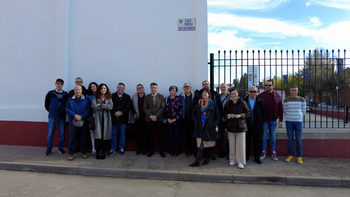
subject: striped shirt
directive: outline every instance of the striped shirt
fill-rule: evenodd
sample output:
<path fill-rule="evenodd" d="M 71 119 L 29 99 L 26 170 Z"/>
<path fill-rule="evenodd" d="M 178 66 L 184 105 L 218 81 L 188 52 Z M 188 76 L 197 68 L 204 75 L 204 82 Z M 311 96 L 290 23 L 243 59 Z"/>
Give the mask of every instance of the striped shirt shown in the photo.
<path fill-rule="evenodd" d="M 303 117 L 306 113 L 306 103 L 304 98 L 299 96 L 293 98 L 290 96 L 286 98 L 285 98 L 283 102 L 283 111 L 285 115 L 285 119 L 286 121 L 301 122 L 303 121 Z"/>

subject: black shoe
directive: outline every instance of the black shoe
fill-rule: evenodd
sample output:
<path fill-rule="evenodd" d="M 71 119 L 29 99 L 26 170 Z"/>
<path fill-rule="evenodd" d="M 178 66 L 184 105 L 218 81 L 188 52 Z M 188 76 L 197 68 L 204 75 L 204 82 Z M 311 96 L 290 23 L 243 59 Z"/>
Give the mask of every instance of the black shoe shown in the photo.
<path fill-rule="evenodd" d="M 209 158 L 205 158 L 202 164 L 203 165 L 207 165 L 209 162 Z"/>
<path fill-rule="evenodd" d="M 148 151 L 147 150 L 143 150 L 142 153 L 142 155 L 146 155 Z"/>
<path fill-rule="evenodd" d="M 154 152 L 148 152 L 147 157 L 152 157 L 150 156 L 154 155 Z"/>
<path fill-rule="evenodd" d="M 105 152 L 103 150 L 100 154 L 100 159 L 103 160 L 105 159 Z"/>
<path fill-rule="evenodd" d="M 227 155 L 225 151 L 221 151 L 219 155 L 218 154 L 218 158 L 223 158 Z"/>
<path fill-rule="evenodd" d="M 262 164 L 262 162 L 260 158 L 256 159 L 253 160 L 258 164 Z"/>
<path fill-rule="evenodd" d="M 165 157 L 165 153 L 163 152 L 158 153 L 160 154 L 160 156 L 164 158 Z"/>
<path fill-rule="evenodd" d="M 197 167 L 201 165 L 199 164 L 201 164 L 199 159 L 196 159 L 193 163 L 188 166 L 193 167 Z"/>
<path fill-rule="evenodd" d="M 142 151 L 139 149 L 136 151 L 136 155 L 140 155 Z"/>
<path fill-rule="evenodd" d="M 65 154 L 65 150 L 63 148 L 59 148 L 58 150 L 59 154 Z"/>
<path fill-rule="evenodd" d="M 46 157 L 47 156 L 51 155 L 52 151 L 52 149 L 48 148 L 47 147 L 47 151 L 45 153 Z"/>

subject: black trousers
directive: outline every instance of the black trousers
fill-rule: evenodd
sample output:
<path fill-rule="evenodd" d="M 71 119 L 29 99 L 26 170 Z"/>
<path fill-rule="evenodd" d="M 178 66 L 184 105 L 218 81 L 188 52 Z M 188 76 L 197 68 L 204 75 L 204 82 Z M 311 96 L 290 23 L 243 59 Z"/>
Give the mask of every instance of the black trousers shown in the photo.
<path fill-rule="evenodd" d="M 227 123 L 221 120 L 218 126 L 218 128 L 220 139 L 220 145 L 221 143 L 220 149 L 221 153 L 222 151 L 227 152 L 226 148 L 227 146 L 227 133 L 225 131 L 225 124 Z"/>
<path fill-rule="evenodd" d="M 137 147 L 137 150 L 148 151 L 148 140 L 147 125 L 145 120 L 143 119 L 145 118 L 139 118 L 135 123 Z"/>
<path fill-rule="evenodd" d="M 185 146 L 186 152 L 194 153 L 197 148 L 196 144 L 196 140 L 193 136 L 194 129 L 194 125 L 192 117 L 187 117 L 183 119 L 182 120 L 182 129 L 184 134 L 185 142 Z"/>
<path fill-rule="evenodd" d="M 162 121 L 155 121 L 157 122 L 149 121 L 151 122 L 147 122 L 148 133 L 149 145 L 149 150 L 150 152 L 154 152 L 154 142 L 155 132 L 157 132 L 158 142 L 159 148 L 159 152 L 164 152 L 164 142 L 162 130 L 163 129 L 163 125 Z"/>
<path fill-rule="evenodd" d="M 263 132 L 262 127 L 259 131 L 255 131 L 254 125 L 252 128 L 248 128 L 248 130 L 246 133 L 246 159 L 249 159 L 251 151 L 251 143 L 253 139 L 253 147 L 254 155 L 254 159 L 258 159 L 260 156 L 262 143 L 261 141 Z"/>

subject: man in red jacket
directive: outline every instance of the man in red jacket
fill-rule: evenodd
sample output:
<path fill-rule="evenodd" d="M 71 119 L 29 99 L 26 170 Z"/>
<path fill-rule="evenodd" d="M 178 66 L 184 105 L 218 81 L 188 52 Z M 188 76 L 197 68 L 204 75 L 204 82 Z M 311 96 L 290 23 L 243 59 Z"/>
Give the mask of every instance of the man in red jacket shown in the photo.
<path fill-rule="evenodd" d="M 265 103 L 267 115 L 263 127 L 262 148 L 262 152 L 260 158 L 261 160 L 265 158 L 266 157 L 266 153 L 267 135 L 269 129 L 269 131 L 270 143 L 272 155 L 271 156 L 273 160 L 278 161 L 277 155 L 276 152 L 276 143 L 275 134 L 277 123 L 277 119 L 279 119 L 278 126 L 280 128 L 282 127 L 283 115 L 283 108 L 281 96 L 276 92 L 274 92 L 273 87 L 274 89 L 274 85 L 272 80 L 267 80 L 265 83 L 265 91 L 258 96 L 263 99 Z"/>

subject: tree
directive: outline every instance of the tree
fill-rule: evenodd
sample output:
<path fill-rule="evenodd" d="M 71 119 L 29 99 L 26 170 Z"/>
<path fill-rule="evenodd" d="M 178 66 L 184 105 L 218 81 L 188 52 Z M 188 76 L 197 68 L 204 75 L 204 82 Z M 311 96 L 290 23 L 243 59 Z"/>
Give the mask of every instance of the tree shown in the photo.
<path fill-rule="evenodd" d="M 305 69 L 308 69 L 309 74 L 309 78 L 305 78 L 305 95 L 309 94 L 314 95 L 314 98 L 319 98 L 322 103 L 322 98 L 325 94 L 329 98 L 329 102 L 333 105 L 333 95 L 336 91 L 336 87 L 341 85 L 344 80 L 344 74 L 337 74 L 335 66 L 336 64 L 335 58 L 333 54 L 330 54 L 328 50 L 324 51 L 323 49 L 317 49 L 312 51 L 310 50 L 305 60 Z M 301 73 L 304 79 L 305 70 L 302 70 Z"/>
<path fill-rule="evenodd" d="M 248 92 L 247 93 L 248 87 L 248 77 L 247 73 L 244 73 L 242 77 L 238 80 L 239 79 L 234 79 L 233 82 L 233 87 L 237 89 L 240 96 L 241 97 L 242 97 L 246 96 Z"/>

